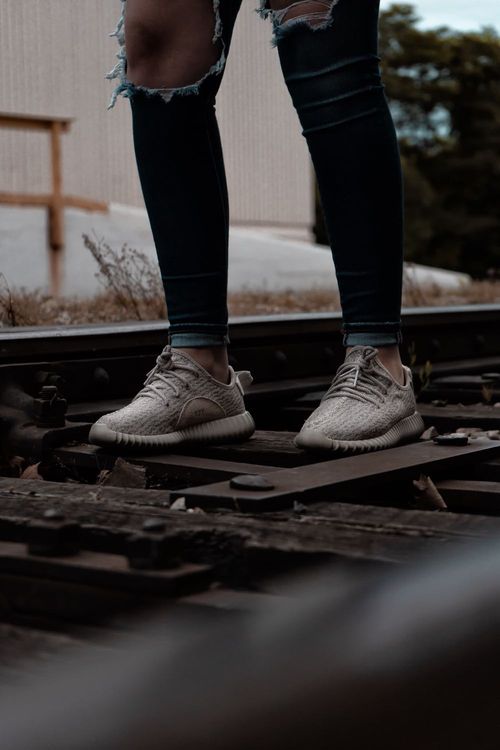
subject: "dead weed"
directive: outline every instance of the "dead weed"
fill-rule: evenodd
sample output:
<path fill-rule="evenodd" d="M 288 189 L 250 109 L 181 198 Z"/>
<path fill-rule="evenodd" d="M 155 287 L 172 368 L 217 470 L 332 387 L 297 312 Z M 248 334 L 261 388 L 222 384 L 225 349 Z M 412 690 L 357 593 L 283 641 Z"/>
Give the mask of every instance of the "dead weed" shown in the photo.
<path fill-rule="evenodd" d="M 166 319 L 166 309 L 161 278 L 156 264 L 152 263 L 146 255 L 125 245 L 118 252 L 100 238 L 93 239 L 83 234 L 84 246 L 90 251 L 98 266 L 96 277 L 104 288 L 102 292 L 87 298 L 61 297 L 56 299 L 41 290 L 11 289 L 5 277 L 0 273 L 0 326 L 7 327 L 105 323 L 135 320 L 151 320 Z M 246 316 L 311 312 L 340 311 L 339 297 L 329 289 L 314 288 L 300 291 L 288 290 L 275 292 L 248 290 L 230 293 L 228 301 L 231 316 Z M 454 306 L 468 304 L 500 303 L 500 280 L 474 281 L 458 290 L 446 291 L 435 285 L 417 285 L 406 272 L 404 280 L 403 306 Z"/>

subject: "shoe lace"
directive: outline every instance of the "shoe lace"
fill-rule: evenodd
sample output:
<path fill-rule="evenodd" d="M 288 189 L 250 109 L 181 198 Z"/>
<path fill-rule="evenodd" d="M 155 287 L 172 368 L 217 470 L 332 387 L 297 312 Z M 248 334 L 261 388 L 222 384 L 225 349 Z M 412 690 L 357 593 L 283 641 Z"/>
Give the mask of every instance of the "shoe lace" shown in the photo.
<path fill-rule="evenodd" d="M 346 396 L 356 400 L 377 405 L 383 402 L 391 381 L 389 377 L 385 377 L 379 370 L 374 373 L 373 360 L 377 355 L 377 351 L 373 349 L 363 350 L 361 357 L 355 362 L 345 362 L 338 369 L 330 387 L 324 395 L 321 402 L 333 398 Z"/>
<path fill-rule="evenodd" d="M 186 377 L 178 370 L 186 370 L 197 378 L 201 377 L 196 369 L 187 362 L 181 360 L 177 360 L 174 367 L 171 349 L 168 347 L 157 357 L 155 365 L 147 374 L 142 388 L 133 399 L 152 397 L 160 397 L 168 406 L 168 388 L 173 389 L 175 397 L 178 397 L 182 388 L 189 389 L 190 385 Z"/>

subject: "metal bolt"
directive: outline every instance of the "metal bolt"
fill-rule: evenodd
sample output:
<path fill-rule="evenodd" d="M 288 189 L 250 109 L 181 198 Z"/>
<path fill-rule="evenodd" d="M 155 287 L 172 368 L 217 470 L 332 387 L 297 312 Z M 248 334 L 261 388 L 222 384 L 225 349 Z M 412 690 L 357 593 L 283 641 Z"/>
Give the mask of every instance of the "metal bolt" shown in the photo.
<path fill-rule="evenodd" d="M 164 569 L 178 566 L 180 555 L 182 551 L 179 540 L 165 534 L 137 533 L 130 536 L 127 541 L 126 550 L 126 554 L 130 567 L 134 569 Z"/>
<path fill-rule="evenodd" d="M 44 385 L 41 389 L 39 394 L 39 398 L 43 401 L 50 401 L 58 395 L 58 390 L 56 385 Z"/>
<path fill-rule="evenodd" d="M 107 386 L 110 382 L 110 378 L 109 374 L 105 368 L 98 366 L 94 369 L 93 376 L 93 380 L 96 385 L 101 386 Z"/>
<path fill-rule="evenodd" d="M 49 509 L 43 513 L 43 519 L 31 523 L 28 528 L 28 553 L 37 556 L 69 556 L 76 555 L 80 548 L 80 527 L 78 523 L 66 520 L 63 513 L 55 509 Z"/>
<path fill-rule="evenodd" d="M 447 434 L 439 435 L 433 438 L 433 442 L 438 445 L 467 445 L 469 442 L 469 438 L 466 434 L 458 433 L 451 433 Z"/>
<path fill-rule="evenodd" d="M 54 372 L 46 371 L 37 371 L 35 375 L 35 382 L 37 386 L 43 386 L 45 385 L 61 387 L 64 383 L 63 377 L 59 374 Z"/>
<path fill-rule="evenodd" d="M 280 367 L 284 367 L 287 365 L 288 361 L 287 355 L 281 350 L 276 350 L 274 354 L 274 358 L 276 362 Z"/>
<path fill-rule="evenodd" d="M 44 511 L 43 516 L 44 519 L 52 521 L 61 521 L 65 520 L 65 516 L 63 512 L 57 509 L 52 508 Z"/>
<path fill-rule="evenodd" d="M 273 490 L 274 486 L 268 479 L 261 475 L 240 475 L 230 479 L 230 487 L 238 489 L 260 491 L 269 490 Z"/>
<path fill-rule="evenodd" d="M 33 406 L 34 418 L 35 424 L 39 427 L 60 427 L 65 425 L 65 416 L 67 408 L 67 401 L 59 395 L 58 387 L 54 385 L 46 385 L 41 388 L 38 398 L 34 399 Z"/>
<path fill-rule="evenodd" d="M 165 531 L 166 525 L 162 519 L 158 518 L 149 518 L 151 519 L 146 519 L 143 523 L 142 527 L 145 532 L 154 533 L 159 533 Z"/>

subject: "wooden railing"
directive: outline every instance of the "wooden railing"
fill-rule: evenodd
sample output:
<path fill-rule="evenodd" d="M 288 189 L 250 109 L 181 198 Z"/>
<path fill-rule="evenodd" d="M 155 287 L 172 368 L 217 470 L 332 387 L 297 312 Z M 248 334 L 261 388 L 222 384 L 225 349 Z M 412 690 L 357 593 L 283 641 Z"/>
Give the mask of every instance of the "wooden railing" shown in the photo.
<path fill-rule="evenodd" d="M 52 186 L 50 194 L 13 193 L 0 191 L 0 203 L 18 206 L 45 206 L 48 211 L 48 242 L 50 250 L 50 269 L 51 291 L 56 295 L 60 292 L 61 280 L 61 251 L 64 246 L 64 208 L 69 206 L 91 211 L 107 212 L 109 204 L 80 197 L 64 195 L 62 187 L 62 157 L 61 138 L 62 134 L 69 132 L 73 118 L 67 118 L 9 113 L 0 113 L 0 127 L 33 131 L 46 131 L 50 137 Z"/>

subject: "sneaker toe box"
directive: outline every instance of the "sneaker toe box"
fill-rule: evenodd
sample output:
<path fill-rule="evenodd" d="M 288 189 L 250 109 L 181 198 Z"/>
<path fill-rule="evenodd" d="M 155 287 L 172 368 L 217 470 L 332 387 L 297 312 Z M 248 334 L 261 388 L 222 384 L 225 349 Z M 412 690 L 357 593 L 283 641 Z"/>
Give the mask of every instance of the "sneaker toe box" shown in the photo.
<path fill-rule="evenodd" d="M 301 430 L 307 432 L 309 437 L 313 433 L 317 433 L 332 441 L 355 441 L 371 439 L 383 434 L 394 424 L 414 411 L 402 403 L 387 403 L 380 407 L 361 402 L 350 400 L 346 403 L 342 403 L 344 399 L 338 399 L 320 405 L 306 421 Z"/>
<path fill-rule="evenodd" d="M 137 402 L 133 402 L 127 406 L 114 412 L 105 415 L 95 422 L 95 426 L 105 427 L 110 430 L 126 434 L 148 435 L 161 434 L 168 431 L 170 426 L 165 418 L 166 415 L 158 409 L 139 408 Z"/>

